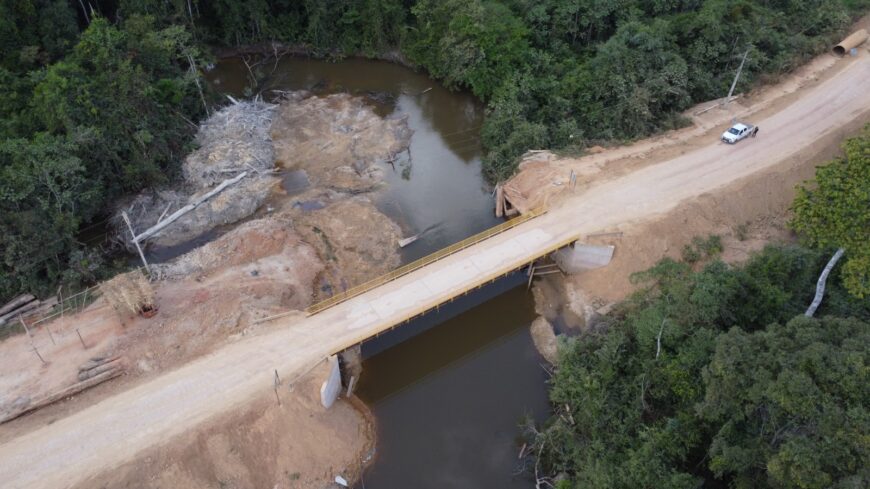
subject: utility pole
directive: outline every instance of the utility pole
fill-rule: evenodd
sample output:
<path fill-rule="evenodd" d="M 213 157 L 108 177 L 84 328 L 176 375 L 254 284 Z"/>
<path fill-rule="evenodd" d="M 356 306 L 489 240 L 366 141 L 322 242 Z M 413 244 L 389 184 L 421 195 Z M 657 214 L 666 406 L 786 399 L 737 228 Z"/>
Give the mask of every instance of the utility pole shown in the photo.
<path fill-rule="evenodd" d="M 748 56 L 750 49 L 747 49 L 743 56 L 734 79 L 732 83 L 724 104 L 727 107 L 730 102 L 732 95 L 743 68 L 745 62 Z"/>

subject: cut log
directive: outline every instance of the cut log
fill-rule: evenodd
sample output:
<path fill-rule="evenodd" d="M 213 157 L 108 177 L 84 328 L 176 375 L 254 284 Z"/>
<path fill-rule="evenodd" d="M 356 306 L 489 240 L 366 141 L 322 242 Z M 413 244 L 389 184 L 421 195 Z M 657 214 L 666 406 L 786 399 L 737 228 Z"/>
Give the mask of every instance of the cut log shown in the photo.
<path fill-rule="evenodd" d="M 10 301 L 0 308 L 0 316 L 6 315 L 8 313 L 36 299 L 32 294 L 22 294 L 15 298 Z"/>
<path fill-rule="evenodd" d="M 3 413 L 0 418 L 0 423 L 4 423 L 32 411 L 48 405 L 73 395 L 119 376 L 125 372 L 121 369 L 115 369 L 103 373 L 81 382 L 79 382 L 59 391 L 44 396 L 35 400 L 28 405 L 11 412 Z"/>
<path fill-rule="evenodd" d="M 9 320 L 16 317 L 21 316 L 28 312 L 33 310 L 40 306 L 40 301 L 32 301 L 19 308 L 8 313 L 0 317 L 0 321 Z"/>
<path fill-rule="evenodd" d="M 236 184 L 244 178 L 249 172 L 244 171 L 235 177 L 224 181 L 212 190 L 197 199 L 193 202 L 181 208 L 177 211 L 165 218 L 164 220 L 141 233 L 133 238 L 134 242 L 139 243 L 152 236 L 166 227 L 187 213 L 195 209 L 201 204 L 210 198 L 219 193 L 229 186 Z"/>
<path fill-rule="evenodd" d="M 87 371 L 108 363 L 118 360 L 121 356 L 115 355 L 116 356 L 104 357 L 106 358 L 97 357 L 93 358 L 87 362 L 83 364 L 78 367 L 79 372 Z"/>
<path fill-rule="evenodd" d="M 419 235 L 415 235 L 410 237 L 401 239 L 398 242 L 399 248 L 403 248 L 416 241 L 419 237 Z"/>
<path fill-rule="evenodd" d="M 82 371 L 79 372 L 78 377 L 79 381 L 84 381 L 88 379 L 93 378 L 101 374 L 112 370 L 121 368 L 122 364 L 121 360 L 114 360 L 116 361 L 109 362 L 88 370 Z"/>
<path fill-rule="evenodd" d="M 27 319 L 34 318 L 40 318 L 49 314 L 50 314 L 57 304 L 45 303 L 41 303 L 38 307 L 26 312 L 21 314 L 22 317 Z"/>

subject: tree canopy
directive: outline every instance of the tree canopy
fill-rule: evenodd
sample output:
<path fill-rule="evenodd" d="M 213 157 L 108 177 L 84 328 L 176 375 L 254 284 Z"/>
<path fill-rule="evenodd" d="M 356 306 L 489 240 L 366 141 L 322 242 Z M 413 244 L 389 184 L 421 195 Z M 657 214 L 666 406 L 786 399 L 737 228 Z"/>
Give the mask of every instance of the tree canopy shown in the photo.
<path fill-rule="evenodd" d="M 60 279 L 72 282 L 93 280 L 101 268 L 103 254 L 90 247 L 79 231 L 105 219 L 108 207 L 120 196 L 172 179 L 188 146 L 194 130 L 186 119 L 195 119 L 203 109 L 193 81 L 196 74 L 189 69 L 189 60 L 201 57 L 188 32 L 181 26 L 156 27 L 154 18 L 135 15 L 116 25 L 101 17 L 93 17 L 80 35 L 75 13 L 66 2 L 0 2 L 0 38 L 13 40 L 4 47 L 0 65 L 0 179 L 0 300 L 26 290 L 43 294 Z"/>
<path fill-rule="evenodd" d="M 542 464 L 553 474 L 564 474 L 557 488 L 634 488 L 761 487 L 782 488 L 863 487 L 868 482 L 866 437 L 870 431 L 867 342 L 870 338 L 870 304 L 850 296 L 836 280 L 831 284 L 818 321 L 799 315 L 812 298 L 815 278 L 826 262 L 826 254 L 797 247 L 769 247 L 738 268 L 714 260 L 695 273 L 689 264 L 666 259 L 635 278 L 645 287 L 617 307 L 602 329 L 573 339 L 562 345 L 559 364 L 551 383 L 551 399 L 556 413 L 536 438 Z"/>
<path fill-rule="evenodd" d="M 301 47 L 314 56 L 386 56 L 425 70 L 452 88 L 470 90 L 487 104 L 487 116 L 480 135 L 485 150 L 484 171 L 491 180 L 504 179 L 515 170 L 518 157 L 531 147 L 576 150 L 600 141 L 635 138 L 684 124 L 679 112 L 696 102 L 725 95 L 743 51 L 750 52 L 738 90 L 788 70 L 826 47 L 856 17 L 870 8 L 870 0 L 408 0 L 213 0 L 103 0 L 83 2 L 56 0 L 0 0 L 0 173 L 0 300 L 25 290 L 44 294 L 60 280 L 92 280 L 101 260 L 84 235 L 103 220 L 110 204 L 122 195 L 171 180 L 190 143 L 196 123 L 205 111 L 195 82 L 211 48 L 243 46 L 274 41 Z M 847 267 L 858 267 L 862 258 L 851 248 Z"/>
<path fill-rule="evenodd" d="M 296 1 L 278 0 L 191 2 L 168 2 L 152 0 L 121 0 L 117 8 L 118 18 L 141 13 L 155 16 L 165 25 L 184 25 L 205 43 L 234 46 L 274 40 L 308 47 L 313 54 L 374 56 L 400 52 L 409 63 L 423 68 L 449 87 L 469 89 L 489 105 L 483 136 L 486 174 L 495 181 L 511 175 L 522 152 L 537 147 L 581 149 L 592 142 L 640 137 L 684 124 L 679 113 L 694 103 L 725 96 L 744 51 L 750 53 L 737 89 L 743 90 L 759 80 L 781 74 L 828 47 L 854 17 L 870 9 L 870 0 L 737 0 L 372 0 Z"/>
<path fill-rule="evenodd" d="M 809 244 L 824 248 L 844 248 L 846 259 L 844 266 L 843 278 L 849 291 L 858 297 L 870 297 L 870 125 L 867 125 L 861 135 L 847 140 L 844 144 L 845 155 L 817 169 L 814 182 L 800 186 L 793 205 L 794 217 L 791 223 L 792 227 L 803 235 Z"/>

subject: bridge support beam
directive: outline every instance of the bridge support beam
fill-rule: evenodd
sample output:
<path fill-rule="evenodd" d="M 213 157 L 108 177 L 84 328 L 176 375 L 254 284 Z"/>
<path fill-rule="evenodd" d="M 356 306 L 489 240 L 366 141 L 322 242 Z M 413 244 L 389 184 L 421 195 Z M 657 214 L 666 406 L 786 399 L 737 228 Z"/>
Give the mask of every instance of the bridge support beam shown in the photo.
<path fill-rule="evenodd" d="M 337 355 L 331 355 L 327 360 L 329 370 L 326 379 L 321 386 L 320 393 L 322 406 L 328 409 L 332 406 L 337 399 L 342 387 L 341 374 Z"/>

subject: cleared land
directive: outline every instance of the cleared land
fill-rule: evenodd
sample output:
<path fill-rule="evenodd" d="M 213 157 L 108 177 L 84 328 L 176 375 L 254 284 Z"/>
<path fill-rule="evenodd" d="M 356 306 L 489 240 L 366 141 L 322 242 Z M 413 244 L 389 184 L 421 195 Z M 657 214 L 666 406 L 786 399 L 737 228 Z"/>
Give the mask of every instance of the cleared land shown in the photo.
<path fill-rule="evenodd" d="M 797 101 L 780 111 L 756 122 L 761 128 L 760 136 L 732 147 L 715 142 L 678 157 L 634 171 L 567 198 L 547 214 L 357 298 L 309 318 L 287 318 L 276 331 L 232 344 L 167 374 L 0 445 L 0 478 L 8 488 L 71 487 L 136 457 L 140 452 L 184 433 L 208 419 L 234 409 L 272 389 L 275 368 L 284 379 L 293 379 L 329 354 L 396 323 L 414 311 L 451 295 L 450 291 L 468 288 L 526 262 L 528 254 L 572 237 L 658 216 L 685 202 L 813 151 L 814 142 L 870 115 L 870 57 L 863 51 L 835 76 L 803 94 Z"/>

